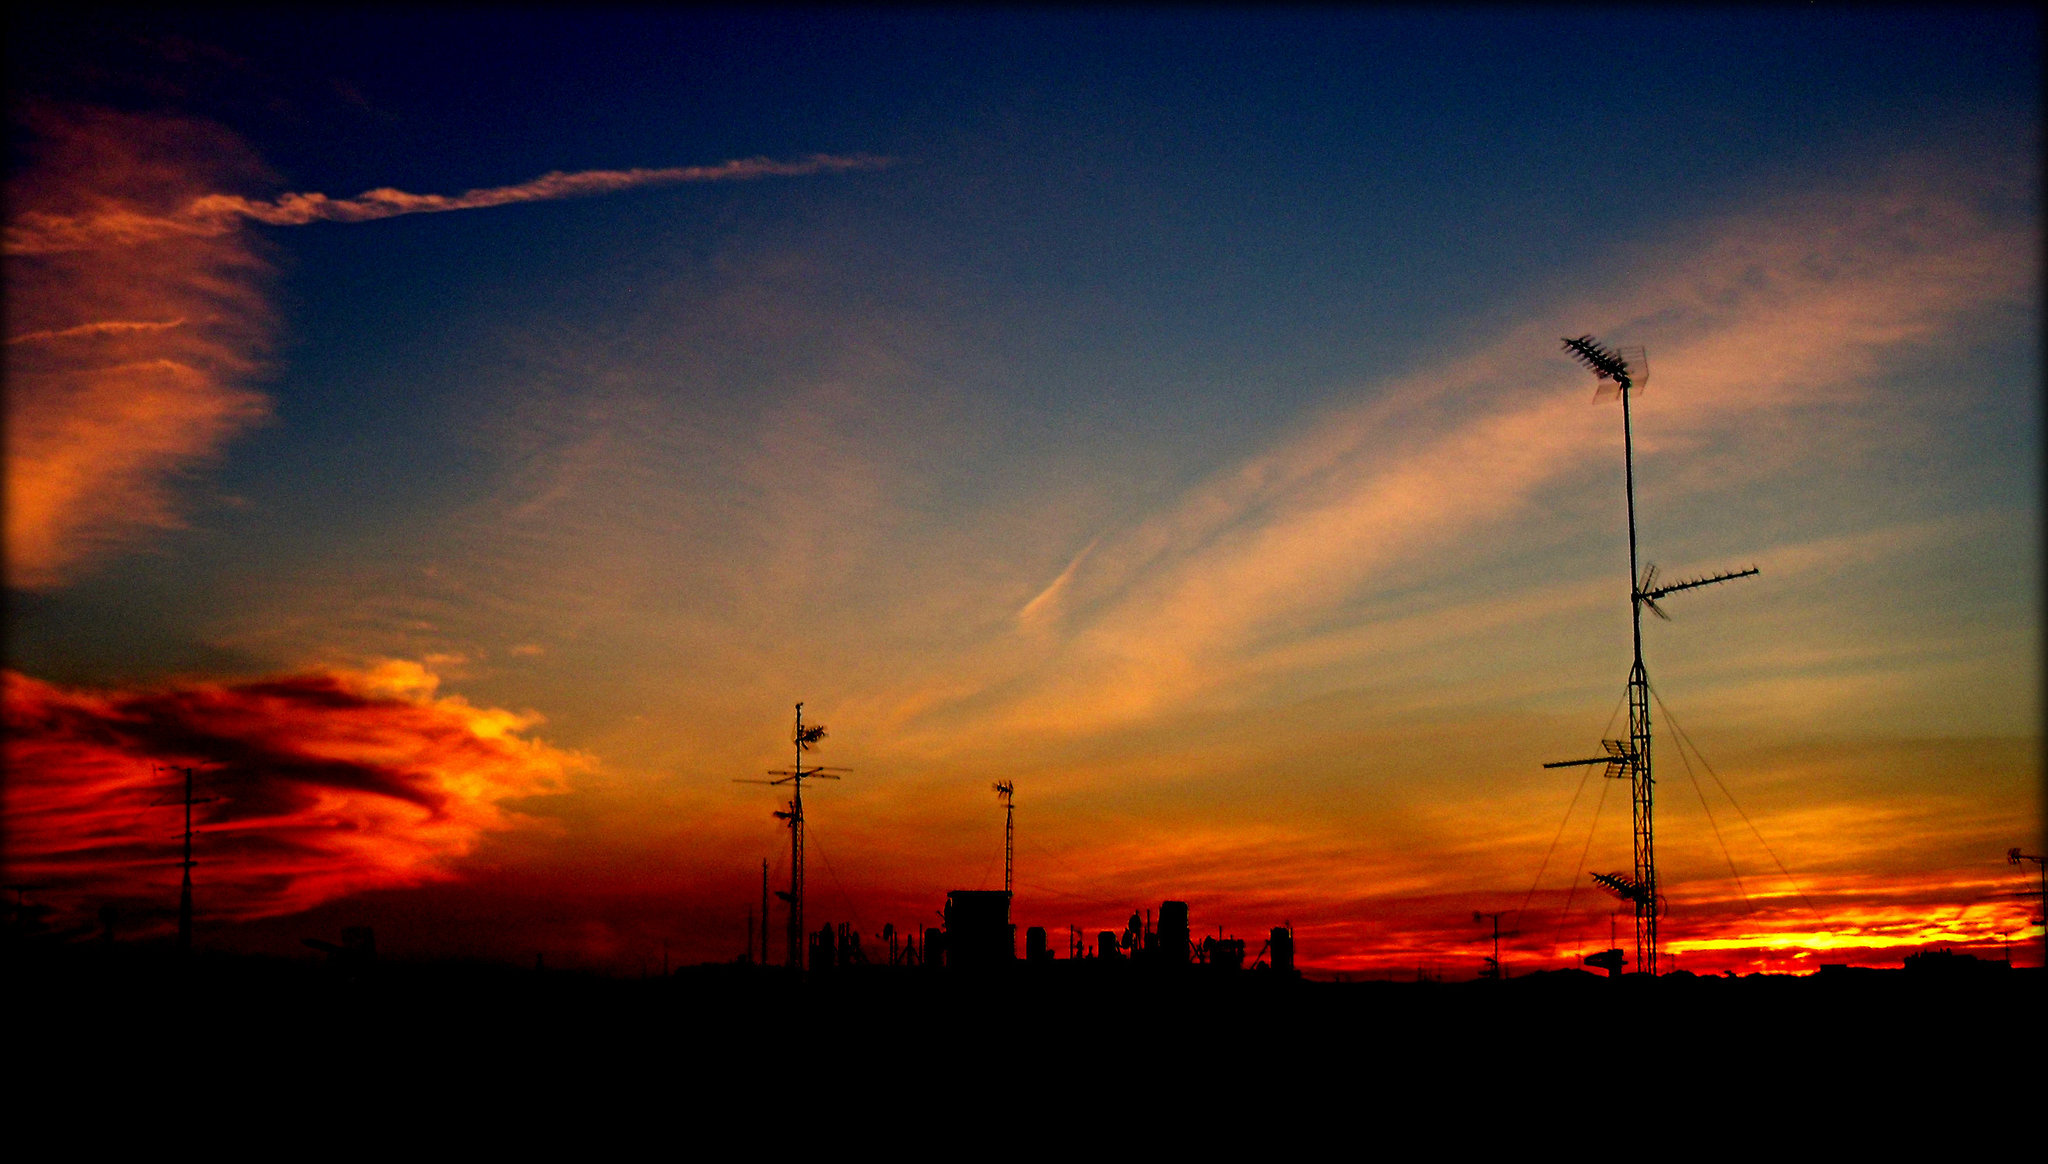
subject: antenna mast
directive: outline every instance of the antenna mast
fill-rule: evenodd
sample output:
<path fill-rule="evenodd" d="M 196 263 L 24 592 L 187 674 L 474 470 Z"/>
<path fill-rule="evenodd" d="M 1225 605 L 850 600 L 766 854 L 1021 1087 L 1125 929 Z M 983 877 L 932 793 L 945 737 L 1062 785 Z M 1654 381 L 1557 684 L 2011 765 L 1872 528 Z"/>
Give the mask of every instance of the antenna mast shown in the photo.
<path fill-rule="evenodd" d="M 1013 896 L 1014 820 L 1014 782 L 1004 781 L 993 784 L 993 788 L 1005 805 L 1006 809 L 1005 844 L 1005 894 Z"/>
<path fill-rule="evenodd" d="M 788 821 L 792 843 L 791 889 L 787 892 L 777 891 L 777 896 L 788 903 L 788 921 L 786 965 L 799 970 L 804 966 L 803 902 L 804 898 L 804 824 L 801 789 L 805 778 L 837 780 L 845 769 L 803 765 L 804 753 L 816 746 L 827 733 L 823 725 L 804 726 L 802 715 L 803 703 L 799 702 L 796 707 L 794 735 L 795 763 L 791 769 L 771 770 L 768 775 L 780 777 L 774 780 L 739 780 L 735 782 L 793 786 L 788 811 L 774 811 L 775 818 Z"/>
<path fill-rule="evenodd" d="M 1472 916 L 1474 924 L 1490 920 L 1492 925 L 1493 957 L 1486 959 L 1487 966 L 1480 976 L 1482 979 L 1505 980 L 1507 976 L 1500 958 L 1500 939 L 1503 935 L 1500 926 L 1500 920 L 1506 911 L 1490 912 L 1474 911 Z M 1507 936 L 1519 936 L 1519 930 L 1508 931 Z"/>
<path fill-rule="evenodd" d="M 184 773 L 184 794 L 181 802 L 184 807 L 183 845 L 181 863 L 182 872 L 176 953 L 182 959 L 190 955 L 193 928 L 193 887 L 191 870 L 196 863 L 192 855 L 193 824 L 192 819 L 192 805 L 219 799 L 215 797 L 194 798 L 194 767 L 188 766 L 182 768 L 170 767 L 168 771 Z"/>
<path fill-rule="evenodd" d="M 2044 965 L 2048 965 L 2048 864 L 2044 864 L 2044 858 L 2040 855 L 2024 853 L 2019 847 L 2013 847 L 2008 850 L 2007 859 L 2009 864 L 2018 867 L 2023 867 L 2022 863 L 2030 861 L 2034 863 L 2041 878 L 2042 889 L 2038 892 L 2025 894 L 2027 896 L 2039 896 L 2043 904 L 2043 917 L 2028 919 L 2043 925 L 2044 955 Z"/>
<path fill-rule="evenodd" d="M 1636 919 L 1636 970 L 1655 976 L 1658 972 L 1658 920 L 1663 907 L 1655 870 L 1653 814 L 1654 783 L 1651 760 L 1651 731 L 1649 690 L 1642 656 L 1641 617 L 1645 607 L 1660 618 L 1669 619 L 1655 600 L 1671 593 L 1758 574 L 1754 567 L 1656 588 L 1656 566 L 1639 570 L 1636 515 L 1633 486 L 1631 392 L 1638 389 L 1638 376 L 1621 354 L 1587 335 L 1561 341 L 1566 351 L 1601 381 L 1612 382 L 1621 399 L 1624 419 L 1624 450 L 1630 563 L 1633 660 L 1628 682 L 1630 729 L 1628 741 L 1602 740 L 1605 756 L 1546 764 L 1545 768 L 1606 764 L 1606 778 L 1630 777 L 1632 792 L 1634 875 L 1593 874 L 1595 880 L 1633 905 Z M 1638 364 L 1647 364 L 1638 352 Z"/>

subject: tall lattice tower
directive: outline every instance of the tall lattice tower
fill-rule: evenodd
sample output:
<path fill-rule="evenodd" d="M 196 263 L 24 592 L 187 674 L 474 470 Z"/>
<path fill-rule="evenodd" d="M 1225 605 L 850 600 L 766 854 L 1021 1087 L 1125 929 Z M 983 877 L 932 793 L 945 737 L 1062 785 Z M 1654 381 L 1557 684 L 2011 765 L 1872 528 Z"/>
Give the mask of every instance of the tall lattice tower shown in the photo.
<path fill-rule="evenodd" d="M 1605 764 L 1607 778 L 1627 777 L 1631 782 L 1634 862 L 1634 874 L 1592 874 L 1594 880 L 1634 906 L 1636 970 L 1653 975 L 1658 974 L 1658 922 L 1664 906 L 1656 874 L 1654 836 L 1654 780 L 1651 756 L 1650 694 L 1642 653 L 1642 613 L 1646 608 L 1660 618 L 1669 619 L 1655 600 L 1673 593 L 1759 573 L 1754 567 L 1657 587 L 1655 566 L 1639 568 L 1633 469 L 1631 397 L 1647 380 L 1647 362 L 1638 351 L 1634 369 L 1621 352 L 1608 348 L 1589 335 L 1562 340 L 1565 350 L 1604 384 L 1610 384 L 1621 399 L 1624 423 L 1625 488 L 1627 499 L 1633 659 L 1627 686 L 1630 723 L 1628 740 L 1602 740 L 1605 756 L 1546 764 L 1545 768 Z"/>

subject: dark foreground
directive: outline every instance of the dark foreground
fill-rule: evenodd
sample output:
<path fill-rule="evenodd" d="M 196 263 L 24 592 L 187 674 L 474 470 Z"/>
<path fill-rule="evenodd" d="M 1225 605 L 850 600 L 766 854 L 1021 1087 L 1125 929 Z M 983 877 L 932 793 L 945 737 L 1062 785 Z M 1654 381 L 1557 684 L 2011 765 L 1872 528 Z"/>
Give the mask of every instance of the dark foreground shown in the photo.
<path fill-rule="evenodd" d="M 222 957 L 111 960 L 78 954 L 8 962 L 8 1032 L 19 1113 L 89 1099 L 118 1112 L 139 1103 L 255 1110 L 310 1135 L 385 1108 L 490 1111 L 498 1135 L 509 1112 L 543 1124 L 601 1110 L 628 1122 L 675 1119 L 677 1136 L 728 1127 L 761 1144 L 813 1122 L 878 1120 L 894 1134 L 1015 1135 L 1022 1118 L 1140 1136 L 1161 1118 L 1245 1143 L 1271 1121 L 1425 1123 L 1455 1141 L 1488 1126 L 1483 1111 L 1559 1104 L 1559 1118 L 1644 1118 L 1647 1111 L 1785 1110 L 1804 1121 L 1889 1115 L 1891 1105 L 1967 1093 L 1973 1110 L 2039 1103 L 2044 976 L 2037 969 L 1941 976 L 1876 970 L 1805 978 L 1613 980 L 1566 972 L 1496 982 L 1327 984 L 1268 975 L 1085 973 L 1087 964 L 966 978 L 933 972 L 876 969 L 810 978 L 741 966 L 691 967 L 667 978 L 624 980 L 478 964 L 376 964 L 345 972 L 316 962 Z"/>

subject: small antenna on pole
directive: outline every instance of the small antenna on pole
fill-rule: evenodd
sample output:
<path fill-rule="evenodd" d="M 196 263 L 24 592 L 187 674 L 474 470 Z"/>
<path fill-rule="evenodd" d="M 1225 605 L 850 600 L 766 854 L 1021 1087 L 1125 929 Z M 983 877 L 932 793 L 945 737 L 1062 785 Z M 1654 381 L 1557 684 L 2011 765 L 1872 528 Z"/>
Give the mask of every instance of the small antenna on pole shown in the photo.
<path fill-rule="evenodd" d="M 1487 968 L 1480 976 L 1485 979 L 1503 980 L 1507 977 L 1500 956 L 1500 940 L 1503 934 L 1500 928 L 1500 920 L 1506 911 L 1487 912 L 1473 911 L 1472 918 L 1475 924 L 1490 920 L 1492 927 L 1493 957 L 1486 959 Z M 1509 931 L 1506 936 L 1519 936 L 1519 930 Z"/>
<path fill-rule="evenodd" d="M 1005 895 L 1013 895 L 1014 821 L 1014 786 L 1012 782 L 1004 781 L 994 783 L 993 789 L 1004 803 L 1006 808 L 1005 847 Z"/>
<path fill-rule="evenodd" d="M 183 803 L 184 813 L 181 866 L 182 870 L 177 939 L 177 953 L 181 960 L 189 956 L 192 942 L 193 926 L 193 892 L 192 869 L 196 863 L 193 857 L 193 832 L 192 805 L 216 801 L 219 797 L 194 797 L 194 767 L 187 766 L 161 769 L 173 772 L 183 771 L 184 777 L 184 788 L 182 800 L 174 803 Z"/>
<path fill-rule="evenodd" d="M 2048 865 L 2044 865 L 2044 859 L 2041 855 L 2027 854 L 2018 847 L 2011 847 L 2007 854 L 2008 864 L 2022 868 L 2024 862 L 2031 862 L 2037 867 L 2037 873 L 2041 878 L 2041 889 L 2037 892 L 2030 892 L 2025 896 L 2038 896 L 2042 904 L 2042 916 L 2028 919 L 2034 923 L 2043 925 L 2044 955 L 2044 965 L 2048 965 Z"/>

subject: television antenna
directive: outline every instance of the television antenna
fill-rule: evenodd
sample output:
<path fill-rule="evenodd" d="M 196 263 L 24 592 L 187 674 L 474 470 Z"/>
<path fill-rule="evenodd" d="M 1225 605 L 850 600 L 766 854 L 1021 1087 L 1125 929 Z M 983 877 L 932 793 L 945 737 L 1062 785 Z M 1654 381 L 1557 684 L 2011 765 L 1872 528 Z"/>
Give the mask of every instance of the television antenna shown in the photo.
<path fill-rule="evenodd" d="M 2033 862 L 2042 880 L 2041 891 L 2026 893 L 2022 896 L 2037 896 L 2042 900 L 2043 917 L 2028 919 L 2032 922 L 2043 925 L 2044 947 L 2044 964 L 2048 964 L 2048 865 L 2044 865 L 2044 858 L 2040 855 L 2024 853 L 2018 846 L 2008 849 L 2007 860 L 2010 865 L 2023 868 L 2023 862 Z"/>
<path fill-rule="evenodd" d="M 1490 920 L 1492 927 L 1493 956 L 1486 959 L 1487 967 L 1480 977 L 1503 981 L 1507 977 L 1500 958 L 1500 939 L 1504 934 L 1500 927 L 1500 920 L 1506 911 L 1489 912 L 1481 911 L 1473 911 L 1472 920 L 1476 924 Z M 1519 930 L 1506 931 L 1505 936 L 1513 937 L 1519 935 Z"/>
<path fill-rule="evenodd" d="M 184 808 L 181 867 L 182 871 L 176 950 L 181 959 L 190 955 L 193 932 L 193 894 L 192 869 L 195 865 L 192 846 L 193 830 L 192 805 L 216 801 L 219 797 L 197 797 L 193 796 L 195 769 L 191 766 L 166 766 L 160 770 L 184 773 L 182 800 L 156 803 L 181 803 Z"/>
<path fill-rule="evenodd" d="M 1655 864 L 1653 814 L 1654 782 L 1651 759 L 1650 695 L 1642 654 L 1642 614 L 1646 607 L 1660 619 L 1670 620 L 1656 600 L 1674 593 L 1758 574 L 1755 567 L 1658 586 L 1655 565 L 1639 566 L 1633 471 L 1631 393 L 1647 382 L 1647 358 L 1641 349 L 1609 348 L 1590 335 L 1562 339 L 1565 351 L 1595 375 L 1601 398 L 1617 394 L 1622 402 L 1631 586 L 1633 661 L 1627 685 L 1631 727 L 1628 740 L 1602 740 L 1604 756 L 1544 764 L 1545 769 L 1605 764 L 1605 778 L 1629 778 L 1632 788 L 1634 874 L 1592 874 L 1594 880 L 1633 906 L 1636 922 L 1635 946 L 1637 970 L 1655 976 L 1658 972 L 1658 922 L 1665 909 L 1658 887 Z"/>
<path fill-rule="evenodd" d="M 1013 895 L 1014 821 L 1014 784 L 1008 780 L 994 783 L 993 789 L 1004 803 L 1006 810 L 1005 843 L 1005 884 L 1004 891 L 1006 895 Z"/>
<path fill-rule="evenodd" d="M 805 753 L 816 747 L 826 734 L 826 728 L 821 724 L 806 726 L 803 721 L 803 702 L 795 704 L 795 727 L 793 735 L 795 762 L 791 769 L 771 770 L 767 773 L 778 780 L 738 779 L 734 782 L 777 786 L 788 784 L 793 788 L 787 810 L 774 811 L 776 818 L 787 822 L 791 831 L 792 849 L 791 887 L 788 892 L 778 891 L 776 895 L 788 904 L 786 966 L 801 970 L 804 965 L 803 903 L 804 899 L 804 821 L 801 788 L 805 779 L 838 779 L 850 769 L 804 765 Z"/>

